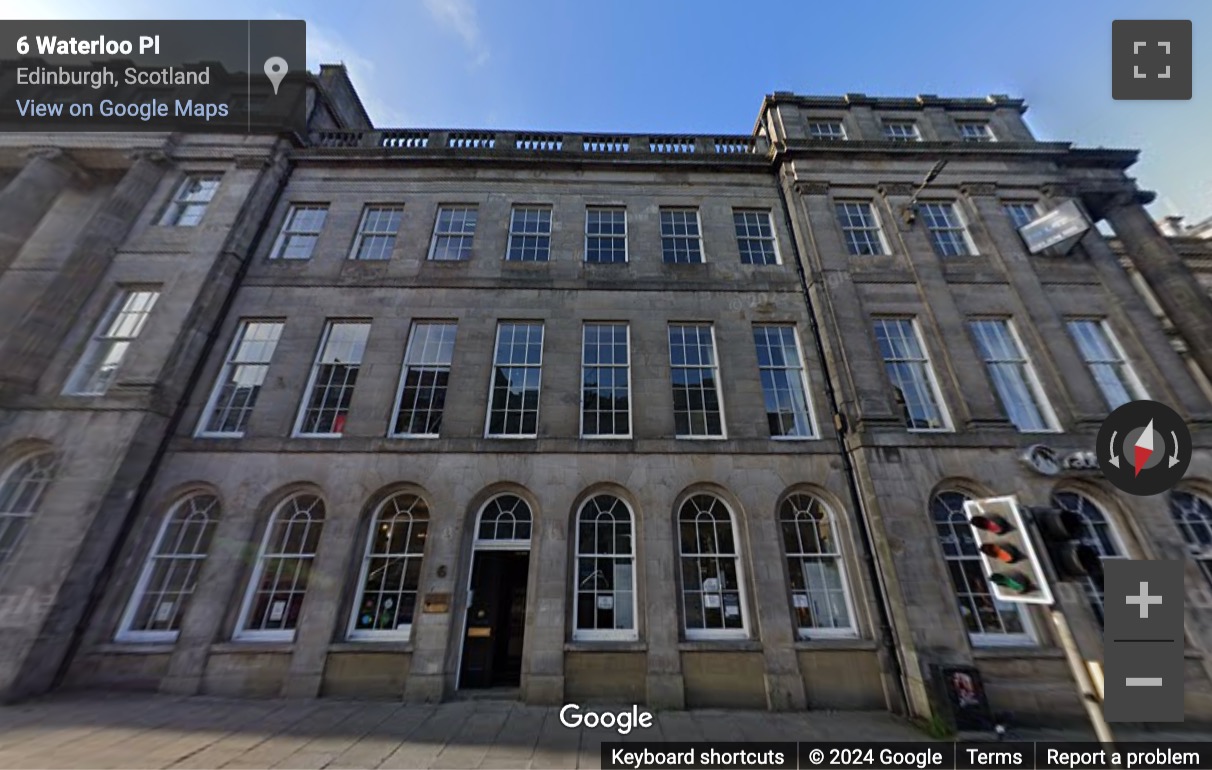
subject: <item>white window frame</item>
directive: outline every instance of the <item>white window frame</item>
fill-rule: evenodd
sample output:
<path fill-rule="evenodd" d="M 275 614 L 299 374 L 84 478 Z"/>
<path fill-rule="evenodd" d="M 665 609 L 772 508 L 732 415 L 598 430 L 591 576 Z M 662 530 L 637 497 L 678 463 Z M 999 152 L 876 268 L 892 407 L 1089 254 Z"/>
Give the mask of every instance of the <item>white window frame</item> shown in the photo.
<path fill-rule="evenodd" d="M 589 496 L 576 511 L 572 536 L 574 540 L 572 625 L 574 641 L 636 641 L 639 637 L 637 560 L 636 539 L 637 535 L 636 518 L 630 505 L 622 497 L 604 492 Z M 631 613 L 632 627 L 628 629 L 583 629 L 578 626 L 581 595 L 579 575 L 581 558 L 607 558 L 618 560 L 625 558 L 630 560 L 631 582 Z M 609 497 L 621 504 L 628 517 L 630 551 L 628 555 L 595 553 L 591 555 L 582 554 L 580 544 L 580 528 L 583 516 L 592 502 L 601 497 Z M 610 595 L 617 597 L 617 590 Z"/>
<path fill-rule="evenodd" d="M 658 226 L 660 230 L 662 264 L 671 265 L 693 265 L 706 264 L 708 260 L 703 240 L 703 230 L 701 222 L 701 213 L 699 207 L 683 206 L 661 206 L 658 211 Z M 669 261 L 665 259 L 665 239 L 689 238 L 692 236 L 664 235 L 664 214 L 669 213 L 686 213 L 694 211 L 697 234 L 694 238 L 698 245 L 700 260 L 683 262 L 675 261 Z"/>
<path fill-rule="evenodd" d="M 1059 433 L 1062 429 L 1033 364 L 1030 355 L 1018 333 L 1012 318 L 995 316 L 968 318 L 969 331 L 973 338 L 979 360 L 984 364 L 991 391 L 996 395 L 1008 420 L 1013 423 L 1009 406 L 1003 402 L 990 369 L 992 363 L 1017 363 L 1013 361 L 990 361 L 984 358 L 976 334 L 975 324 L 992 322 L 1004 324 L 1020 358 L 1020 363 L 1025 374 L 1025 383 L 1045 424 L 1042 429 L 1024 430 L 1015 425 L 1021 434 Z"/>
<path fill-rule="evenodd" d="M 959 608 L 959 588 L 955 583 L 950 572 L 949 561 L 976 561 L 977 570 L 1000 617 L 1004 611 L 996 605 L 997 600 L 980 565 L 980 555 L 967 556 L 962 554 L 957 526 L 964 528 L 959 532 L 968 532 L 967 517 L 961 509 L 957 512 L 946 506 L 950 515 L 948 524 L 957 539 L 956 546 L 957 556 L 948 556 L 937 532 L 940 523 L 933 513 L 935 499 L 944 494 L 957 494 L 968 500 L 973 499 L 971 495 L 956 489 L 946 489 L 938 492 L 928 500 L 931 527 L 935 529 L 933 536 L 943 562 L 945 584 L 960 622 L 960 628 L 968 637 L 972 647 L 1033 647 L 1039 644 L 1037 632 L 1033 624 L 1029 606 L 1021 603 L 1002 603 L 1017 614 L 1023 627 L 1023 632 L 994 633 L 969 631 Z"/>
<path fill-rule="evenodd" d="M 732 209 L 734 232 L 742 265 L 758 267 L 777 265 L 783 265 L 778 242 L 778 235 L 771 210 L 763 208 L 740 207 Z M 756 215 L 765 217 L 765 224 L 771 229 L 769 238 L 761 236 L 748 235 L 742 236 L 735 233 L 737 215 Z M 745 262 L 741 246 L 741 240 L 769 242 L 774 258 L 774 262 Z M 748 230 L 748 222 L 745 226 Z M 758 226 L 762 226 L 759 221 Z"/>
<path fill-rule="evenodd" d="M 457 342 L 458 324 L 457 320 L 429 319 L 419 319 L 412 322 L 405 348 L 403 360 L 393 408 L 389 421 L 387 437 L 392 438 L 417 439 L 439 438 L 440 433 L 420 433 L 398 432 L 394 429 L 398 423 L 408 375 L 411 368 L 427 370 L 446 369 L 448 381 L 446 390 L 449 395 L 449 378 L 453 360 L 453 342 L 452 344 L 451 361 L 443 365 L 419 364 L 410 366 L 410 355 L 418 328 L 441 325 L 454 327 L 454 334 Z M 445 418 L 445 403 L 442 417 Z"/>
<path fill-rule="evenodd" d="M 53 452 L 46 449 L 27 453 L 15 458 L 0 474 L 0 493 L 6 493 L 0 499 L 0 536 L 4 535 L 13 527 L 19 527 L 20 531 L 9 545 L 9 550 L 0 552 L 0 579 L 17 553 L 28 530 L 31 520 L 38 514 L 47 489 L 54 480 L 57 469 L 57 459 Z M 38 486 L 25 510 L 12 510 L 20 493 L 11 491 L 17 486 L 34 485 Z M 16 473 L 23 471 L 22 477 L 18 479 Z"/>
<path fill-rule="evenodd" d="M 627 208 L 622 205 L 594 205 L 586 207 L 585 228 L 585 240 L 584 263 L 589 264 L 605 265 L 614 264 L 627 264 L 629 260 L 629 242 Z M 623 216 L 623 235 L 622 233 L 624 259 L 622 263 L 594 261 L 589 261 L 589 241 L 591 237 L 602 238 L 616 238 L 621 237 L 616 235 L 605 236 L 600 234 L 590 234 L 589 229 L 589 219 L 591 211 L 601 211 L 620 212 Z"/>
<path fill-rule="evenodd" d="M 487 406 L 484 428 L 484 437 L 495 439 L 532 439 L 538 437 L 541 413 L 542 371 L 546 337 L 545 320 L 503 320 L 498 322 L 493 346 L 488 387 Z M 522 363 L 518 368 L 535 368 L 539 371 L 538 393 L 539 397 L 536 403 L 535 416 L 535 433 L 490 433 L 494 405 L 493 396 L 497 353 L 500 345 L 501 331 L 504 325 L 520 325 L 536 325 L 540 327 L 539 364 Z M 515 368 L 515 364 L 509 364 L 510 368 Z M 504 413 L 508 419 L 508 410 Z"/>
<path fill-rule="evenodd" d="M 158 303 L 161 293 L 160 286 L 122 286 L 110 302 L 104 314 L 94 328 L 87 344 L 82 352 L 61 393 L 66 396 L 83 397 L 103 397 L 113 385 L 133 345 L 141 335 Z M 87 384 L 99 375 L 105 358 L 98 358 L 94 363 L 93 358 L 98 355 L 103 345 L 125 345 L 113 368 L 113 373 L 101 389 L 84 389 Z M 131 313 L 132 316 L 142 316 L 134 320 L 134 328 L 127 334 L 116 334 L 114 329 L 128 302 L 132 302 L 137 295 L 152 295 L 146 309 Z"/>
<path fill-rule="evenodd" d="M 534 534 L 535 524 L 533 509 L 528 501 L 520 495 L 514 492 L 503 492 L 493 496 L 482 505 L 476 517 L 473 535 L 473 558 L 469 568 L 468 578 L 470 582 L 471 572 L 474 568 L 474 551 L 488 550 L 505 551 L 530 551 Z M 488 507 L 496 501 L 506 497 L 516 498 L 524 506 L 529 517 L 530 534 L 527 538 L 485 539 L 480 537 L 481 526 Z M 515 535 L 518 519 L 513 514 L 517 507 L 510 510 L 510 514 L 515 523 Z"/>
<path fill-rule="evenodd" d="M 676 403 L 673 412 L 675 424 L 675 439 L 682 440 L 724 440 L 728 438 L 726 414 L 721 377 L 718 347 L 715 335 L 715 324 L 711 322 L 670 322 L 666 328 L 666 341 L 669 349 L 670 377 L 671 395 L 673 392 L 674 384 L 672 375 L 674 370 L 683 368 L 700 369 L 706 367 L 685 365 L 675 366 L 673 362 L 672 341 L 669 336 L 672 327 L 698 327 L 707 326 L 710 330 L 713 362 L 711 366 L 716 392 L 716 398 L 719 405 L 720 431 L 719 435 L 711 434 L 698 435 L 690 434 L 678 434 L 676 426 Z"/>
<path fill-rule="evenodd" d="M 898 119 L 889 119 L 882 121 L 882 130 L 885 140 L 894 142 L 903 143 L 921 142 L 922 140 L 920 129 L 916 120 L 910 119 Z M 912 129 L 912 135 L 903 135 L 892 132 L 892 126 L 904 126 L 907 125 Z"/>
<path fill-rule="evenodd" d="M 328 518 L 327 504 L 320 495 L 310 492 L 298 492 L 290 495 L 276 505 L 265 526 L 253 571 L 245 591 L 233 638 L 234 641 L 293 642 L 298 628 L 288 629 L 252 629 L 246 628 L 264 571 L 267 549 L 279 519 L 288 505 L 300 497 L 315 497 L 322 513 L 318 523 L 321 532 L 317 535 L 316 550 L 307 555 L 303 552 L 289 554 L 289 558 L 296 560 L 309 559 L 313 569 L 320 547 L 323 530 Z M 307 585 L 303 588 L 303 603 L 311 586 L 309 572 Z M 310 519 L 309 527 L 318 525 L 315 519 Z M 275 552 L 275 558 L 286 558 Z"/>
<path fill-rule="evenodd" d="M 435 217 L 430 246 L 427 257 L 427 261 L 447 262 L 469 262 L 475 250 L 475 237 L 479 227 L 478 204 L 462 204 L 452 203 L 439 205 Z M 439 227 L 442 219 L 442 214 L 447 211 L 471 211 L 475 213 L 475 222 L 470 233 L 459 231 L 440 231 Z M 468 248 L 468 254 L 466 258 L 451 259 L 447 257 L 439 258 L 435 257 L 439 238 L 448 237 L 471 238 L 471 244 Z M 461 246 L 459 252 L 463 252 Z"/>
<path fill-rule="evenodd" d="M 216 495 L 205 492 L 196 491 L 184 495 L 173 504 L 162 518 L 156 537 L 144 561 L 140 575 L 126 605 L 115 641 L 147 643 L 152 642 L 172 643 L 178 639 L 180 630 L 137 630 L 132 628 L 139 607 L 145 599 L 149 584 L 159 562 L 165 560 L 180 560 L 197 561 L 199 565 L 194 576 L 194 583 L 187 597 L 177 610 L 179 616 L 183 617 L 200 581 L 201 573 L 213 542 L 219 519 L 222 514 L 221 503 Z M 202 526 L 210 528 L 209 536 L 205 536 L 205 547 L 198 553 L 182 553 L 175 551 L 171 554 L 161 554 L 160 550 L 170 525 L 177 520 L 184 506 L 191 505 L 191 513 L 181 520 L 187 520 L 193 511 L 192 503 L 199 498 L 210 498 L 214 501 L 203 511 L 207 523 Z"/>
<path fill-rule="evenodd" d="M 962 208 L 956 201 L 940 200 L 922 201 L 919 205 L 922 210 L 922 221 L 926 225 L 927 235 L 934 254 L 940 260 L 962 259 L 980 256 L 970 233 L 970 227 Z M 958 233 L 966 249 L 966 254 L 942 254 L 934 236 L 936 232 Z M 925 208 L 940 207 L 944 211 L 949 210 L 956 223 L 943 228 L 930 227 L 930 217 L 925 214 Z"/>
<path fill-rule="evenodd" d="M 891 251 L 879 213 L 878 207 L 871 200 L 851 199 L 839 199 L 834 201 L 834 211 L 836 220 L 842 235 L 842 241 L 848 255 L 852 257 L 885 256 L 890 255 Z M 847 234 L 854 232 L 870 233 L 874 231 L 880 250 L 875 254 L 868 254 L 856 253 L 852 250 Z M 851 215 L 846 213 L 847 222 L 843 222 L 839 208 L 846 206 L 858 206 L 865 207 L 874 227 L 854 227 L 850 225 Z"/>
<path fill-rule="evenodd" d="M 1199 568 L 1208 582 L 1212 584 L 1212 499 L 1201 490 L 1185 486 L 1181 486 L 1170 491 L 1167 496 L 1167 505 L 1173 522 L 1182 535 L 1188 554 Z M 1175 498 L 1176 494 L 1185 496 L 1189 501 L 1180 501 Z M 1208 543 L 1204 546 L 1204 537 Z M 1202 537 L 1197 529 L 1203 532 Z"/>
<path fill-rule="evenodd" d="M 828 504 L 818 496 L 805 492 L 794 492 L 784 497 L 779 504 L 776 516 L 780 532 L 779 540 L 783 551 L 784 563 L 789 571 L 792 567 L 792 559 L 801 570 L 806 557 L 834 558 L 837 568 L 848 622 L 847 626 L 823 627 L 807 627 L 798 625 L 795 615 L 794 595 L 796 591 L 791 587 L 790 573 L 788 577 L 788 590 L 792 597 L 792 619 L 796 626 L 797 636 L 801 639 L 830 638 L 855 638 L 858 634 L 854 605 L 848 578 L 842 533 L 837 524 L 838 518 Z M 830 553 L 819 552 L 815 554 L 801 550 L 795 553 L 788 552 L 782 530 L 783 523 L 789 520 L 784 517 L 784 507 L 790 505 L 794 497 L 804 497 L 814 502 L 824 516 L 830 532 L 834 551 Z M 804 510 L 796 506 L 794 511 L 798 514 Z M 819 526 L 814 522 L 813 527 L 819 531 Z M 792 520 L 798 525 L 798 517 Z M 797 540 L 801 538 L 797 528 Z"/>
<path fill-rule="evenodd" d="M 989 120 L 985 119 L 962 119 L 956 121 L 957 132 L 961 139 L 961 141 L 973 143 L 992 143 L 997 142 L 997 137 Z M 979 134 L 973 134 L 965 133 L 965 129 L 971 127 L 979 127 L 984 130 Z"/>
<path fill-rule="evenodd" d="M 1149 399 L 1148 393 L 1135 371 L 1131 361 L 1124 350 L 1107 318 L 1103 317 L 1075 317 L 1066 319 L 1066 327 L 1091 377 L 1111 411 L 1123 404 L 1114 404 L 1103 389 L 1093 367 L 1097 365 L 1106 365 L 1115 369 L 1129 397 L 1129 401 L 1136 400 Z M 1077 338 L 1074 324 L 1091 324 L 1101 332 L 1107 344 L 1118 359 L 1114 361 L 1092 361 L 1086 358 L 1086 354 Z"/>
<path fill-rule="evenodd" d="M 839 120 L 818 119 L 807 121 L 807 130 L 808 138 L 812 140 L 823 141 L 846 141 L 848 137 L 843 120 Z M 813 130 L 817 126 L 829 126 L 830 130 L 823 133 Z M 838 129 L 837 133 L 832 132 L 832 126 Z"/>
<path fill-rule="evenodd" d="M 327 219 L 329 204 L 325 203 L 292 203 L 289 207 L 281 228 L 270 253 L 270 260 L 297 261 L 307 261 L 313 256 L 315 248 Z M 309 230 L 295 229 L 297 214 L 302 211 L 321 211 L 320 223 L 317 230 Z M 286 250 L 291 236 L 303 236 L 312 238 L 306 256 L 286 256 Z"/>
<path fill-rule="evenodd" d="M 385 262 L 390 261 L 397 245 L 399 230 L 403 223 L 404 206 L 400 204 L 367 204 L 363 208 L 357 232 L 348 257 L 349 261 L 372 262 Z M 395 212 L 399 218 L 394 231 L 382 230 L 366 230 L 367 224 L 372 212 L 376 214 L 380 212 Z M 383 256 L 375 257 L 364 257 L 360 255 L 361 250 L 364 240 L 368 238 L 390 238 L 391 246 Z"/>
<path fill-rule="evenodd" d="M 920 325 L 917 317 L 901 316 L 878 316 L 873 319 L 872 332 L 876 345 L 876 350 L 884 366 L 885 376 L 893 390 L 897 385 L 888 373 L 887 369 L 889 362 L 878 349 L 878 339 L 875 335 L 875 325 L 884 322 L 908 323 L 923 357 L 920 361 L 923 366 L 926 377 L 926 384 L 938 408 L 941 426 L 933 428 L 915 428 L 906 423 L 906 431 L 913 433 L 943 433 L 952 432 L 954 428 L 949 410 L 941 391 L 930 351 L 921 332 Z M 918 359 L 898 358 L 891 363 L 911 363 Z"/>
<path fill-rule="evenodd" d="M 798 326 L 794 323 L 755 323 L 752 328 L 756 354 L 757 343 L 756 330 L 769 328 L 790 330 L 796 356 L 794 368 L 798 369 L 799 377 L 805 400 L 805 415 L 808 422 L 809 433 L 805 435 L 770 435 L 771 440 L 780 441 L 796 441 L 815 440 L 820 438 L 807 371 L 800 338 Z M 758 362 L 759 380 L 761 372 L 768 369 L 786 371 L 793 367 L 785 365 L 780 367 L 762 365 L 759 357 Z M 764 406 L 766 393 L 763 386 L 762 391 Z"/>
<path fill-rule="evenodd" d="M 698 492 L 686 497 L 678 504 L 675 524 L 678 547 L 677 573 L 682 631 L 687 641 L 706 640 L 745 640 L 750 638 L 751 629 L 745 578 L 743 553 L 745 549 L 741 540 L 735 513 L 723 498 L 708 492 Z M 742 625 L 741 629 L 689 628 L 687 624 L 686 598 L 687 590 L 684 579 L 683 564 L 686 558 L 700 559 L 705 557 L 702 553 L 686 554 L 681 534 L 682 512 L 692 499 L 702 496 L 710 497 L 720 504 L 728 515 L 735 552 L 728 557 L 734 559 Z M 721 558 L 718 552 L 708 557 Z M 724 603 L 721 599 L 721 615 L 724 611 Z M 700 590 L 701 595 L 708 592 Z"/>
<path fill-rule="evenodd" d="M 507 234 L 505 260 L 507 262 L 543 264 L 551 261 L 552 242 L 554 226 L 554 214 L 552 205 L 538 204 L 519 204 L 511 207 L 509 229 Z M 547 239 L 547 244 L 545 248 L 545 257 L 541 259 L 531 259 L 515 258 L 511 256 L 514 252 L 513 243 L 515 237 L 525 238 L 530 237 Z M 516 217 L 521 212 L 547 212 L 547 231 L 531 233 L 520 231 L 515 231 Z M 521 251 L 525 251 L 524 247 Z"/>
<path fill-rule="evenodd" d="M 172 197 L 166 205 L 157 221 L 157 226 L 170 227 L 196 227 L 202 223 L 222 183 L 222 173 L 197 172 L 186 175 L 176 187 Z M 209 190 L 209 195 L 203 200 L 191 200 L 188 189 L 193 183 L 203 184 L 207 182 L 215 182 Z M 201 205 L 202 211 L 195 221 L 185 224 L 181 221 L 184 215 L 190 208 Z"/>
<path fill-rule="evenodd" d="M 367 341 L 363 343 L 363 352 L 357 363 L 348 363 L 343 365 L 358 367 L 359 375 L 366 348 L 369 343 L 369 337 L 371 322 L 367 320 L 349 319 L 326 319 L 325 327 L 320 340 L 298 410 L 292 436 L 294 438 L 315 438 L 340 439 L 345 431 L 324 433 L 304 432 L 303 427 L 320 367 L 326 363 L 322 360 L 334 327 L 343 324 L 367 326 Z"/>
<path fill-rule="evenodd" d="M 421 589 L 424 578 L 423 570 L 425 562 L 429 525 L 432 520 L 427 501 L 418 493 L 405 491 L 393 494 L 379 504 L 370 519 L 366 543 L 362 551 L 362 557 L 345 638 L 351 641 L 409 640 L 418 615 L 422 612 Z M 366 583 L 371 560 L 375 558 L 405 559 L 405 573 L 410 559 L 419 560 L 417 584 L 412 592 L 416 595 L 412 619 L 406 626 L 397 625 L 396 629 L 358 629 L 357 624 L 360 608 L 366 589 Z M 414 506 L 407 511 L 411 520 L 409 527 L 410 534 L 413 527 L 421 525 L 421 533 L 418 537 L 422 542 L 422 550 L 416 554 L 406 551 L 375 554 L 374 549 L 377 529 L 384 523 L 382 519 L 390 504 L 402 497 L 415 498 Z M 420 516 L 414 512 L 417 502 L 424 511 Z M 393 518 L 399 514 L 398 510 L 392 514 Z"/>
<path fill-rule="evenodd" d="M 587 321 L 582 324 L 581 365 L 579 422 L 580 438 L 594 440 L 625 440 L 633 437 L 634 411 L 631 366 L 632 359 L 630 333 L 630 324 L 625 321 Z M 585 373 L 587 368 L 622 368 L 626 370 L 628 410 L 627 432 L 623 434 L 590 434 L 584 432 L 585 422 Z M 627 359 L 627 363 L 622 366 L 612 363 L 603 367 L 600 362 L 591 366 L 585 362 L 586 342 L 585 336 L 589 326 L 622 326 L 624 330 Z"/>
<path fill-rule="evenodd" d="M 208 431 L 206 427 L 214 415 L 218 400 L 235 367 L 246 366 L 261 366 L 267 373 L 281 338 L 285 323 L 284 319 L 242 318 L 226 353 L 222 367 L 215 380 L 209 397 L 194 434 L 200 438 L 242 438 L 245 434 L 245 428 L 238 431 Z M 244 362 L 233 360 L 242 346 L 250 324 L 277 324 L 278 334 L 272 345 L 268 358 L 262 362 Z M 252 406 L 247 407 L 250 416 L 255 404 L 255 398 Z M 258 399 L 260 389 L 264 383 L 264 376 L 258 388 Z"/>
<path fill-rule="evenodd" d="M 1009 200 L 1002 203 L 1003 209 L 1010 220 L 1012 226 L 1016 232 L 1030 222 L 1039 217 L 1040 213 L 1040 206 L 1038 202 L 1021 200 Z M 1033 214 L 1028 221 L 1021 224 L 1018 223 L 1011 211 L 1018 207 L 1029 208 Z"/>

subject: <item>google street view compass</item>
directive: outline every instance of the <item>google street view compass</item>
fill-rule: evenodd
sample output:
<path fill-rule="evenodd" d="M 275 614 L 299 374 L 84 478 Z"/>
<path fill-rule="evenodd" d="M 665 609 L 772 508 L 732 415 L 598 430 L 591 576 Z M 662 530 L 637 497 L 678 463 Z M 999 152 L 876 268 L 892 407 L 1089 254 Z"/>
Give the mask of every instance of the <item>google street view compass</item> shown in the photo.
<path fill-rule="evenodd" d="M 1189 431 L 1179 415 L 1167 406 L 1154 401 L 1138 400 L 1123 405 L 1112 412 L 1104 422 L 1099 431 L 1096 450 L 1100 469 L 1109 481 L 1123 491 L 1139 496 L 1159 494 L 1172 488 L 1184 476 L 1191 459 L 1191 439 Z"/>

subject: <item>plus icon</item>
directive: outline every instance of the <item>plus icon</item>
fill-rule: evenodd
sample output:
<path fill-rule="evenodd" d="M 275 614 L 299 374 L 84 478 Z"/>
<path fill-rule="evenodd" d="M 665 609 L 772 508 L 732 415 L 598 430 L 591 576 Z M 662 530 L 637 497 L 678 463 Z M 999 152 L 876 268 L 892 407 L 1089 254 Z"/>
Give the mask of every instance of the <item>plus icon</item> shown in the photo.
<path fill-rule="evenodd" d="M 1149 615 L 1149 606 L 1155 604 L 1160 605 L 1164 602 L 1160 595 L 1150 596 L 1148 592 L 1148 582 L 1142 581 L 1140 584 L 1140 594 L 1135 596 L 1130 595 L 1126 597 L 1126 603 L 1131 604 L 1139 605 L 1139 619 L 1148 619 Z"/>
<path fill-rule="evenodd" d="M 1192 98 L 1192 22 L 1188 20 L 1114 20 L 1112 24 L 1112 97 L 1117 100 L 1184 100 Z"/>

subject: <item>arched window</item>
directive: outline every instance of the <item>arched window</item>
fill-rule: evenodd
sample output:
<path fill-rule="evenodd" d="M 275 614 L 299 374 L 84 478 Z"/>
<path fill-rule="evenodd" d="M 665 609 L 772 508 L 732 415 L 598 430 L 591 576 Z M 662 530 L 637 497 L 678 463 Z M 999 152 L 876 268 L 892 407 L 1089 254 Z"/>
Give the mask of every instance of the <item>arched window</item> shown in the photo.
<path fill-rule="evenodd" d="M 1170 492 L 1169 499 L 1170 511 L 1188 546 L 1190 553 L 1208 580 L 1212 583 L 1212 503 L 1207 499 L 1190 491 L 1176 490 Z"/>
<path fill-rule="evenodd" d="M 199 575 L 211 543 L 220 510 L 219 500 L 211 494 L 194 494 L 178 502 L 166 516 L 144 566 L 126 611 L 117 637 L 119 641 L 173 641 L 177 638 L 185 608 L 196 587 Z"/>
<path fill-rule="evenodd" d="M 688 498 L 682 505 L 678 515 L 684 626 L 687 639 L 718 638 L 745 638 L 748 634 L 747 604 L 741 585 L 741 562 L 738 542 L 731 514 L 721 499 L 711 495 L 699 494 Z"/>
<path fill-rule="evenodd" d="M 1083 526 L 1079 539 L 1081 543 L 1095 549 L 1103 560 L 1121 558 L 1125 558 L 1123 547 L 1108 518 L 1099 506 L 1085 496 L 1074 492 L 1063 491 L 1054 493 L 1052 500 L 1055 507 L 1078 514 L 1082 518 Z M 1102 581 L 1087 577 L 1081 581 L 1093 609 L 1101 624 L 1104 617 L 1104 593 Z"/>
<path fill-rule="evenodd" d="M 623 639 L 637 639 L 634 569 L 635 557 L 632 514 L 624 502 L 616 496 L 602 494 L 592 497 L 581 508 L 577 518 L 575 616 L 574 639 L 584 640 Z"/>
<path fill-rule="evenodd" d="M 830 512 L 817 498 L 806 494 L 791 494 L 781 505 L 779 515 L 791 589 L 792 607 L 800 637 L 806 638 L 824 636 L 851 636 L 855 633 L 843 566 L 838 534 Z"/>
<path fill-rule="evenodd" d="M 242 610 L 240 622 L 235 637 L 242 639 L 293 640 L 324 522 L 325 506 L 319 497 L 311 494 L 296 494 L 280 504 L 268 524 Z"/>
<path fill-rule="evenodd" d="M 481 512 L 476 533 L 476 547 L 519 548 L 528 548 L 531 536 L 532 516 L 530 507 L 522 498 L 511 494 L 502 494 L 489 501 Z"/>
<path fill-rule="evenodd" d="M 930 508 L 960 611 L 971 641 L 975 645 L 1034 644 L 1026 616 L 1017 605 L 999 601 L 993 597 L 981 567 L 979 553 L 973 540 L 963 504 L 970 497 L 958 492 L 947 491 L 937 494 L 931 501 Z"/>
<path fill-rule="evenodd" d="M 15 552 L 24 536 L 30 518 L 37 513 L 46 488 L 53 478 L 55 466 L 52 452 L 39 452 L 17 460 L 0 479 L 0 575 L 6 563 Z"/>
<path fill-rule="evenodd" d="M 354 639 L 393 637 L 408 638 L 415 613 L 422 560 L 429 519 L 427 504 L 417 495 L 401 493 L 393 496 L 383 503 L 372 521 L 359 578 L 360 589 L 350 622 L 349 638 Z"/>

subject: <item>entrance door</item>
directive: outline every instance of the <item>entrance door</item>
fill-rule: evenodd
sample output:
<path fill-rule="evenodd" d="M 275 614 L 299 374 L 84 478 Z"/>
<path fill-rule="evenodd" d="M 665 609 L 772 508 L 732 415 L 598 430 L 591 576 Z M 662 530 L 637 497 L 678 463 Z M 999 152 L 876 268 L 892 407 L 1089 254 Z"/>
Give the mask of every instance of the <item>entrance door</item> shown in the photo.
<path fill-rule="evenodd" d="M 516 687 L 520 684 L 529 562 L 529 551 L 480 550 L 475 552 L 470 585 L 471 592 L 466 623 L 459 683 L 460 688 Z"/>

